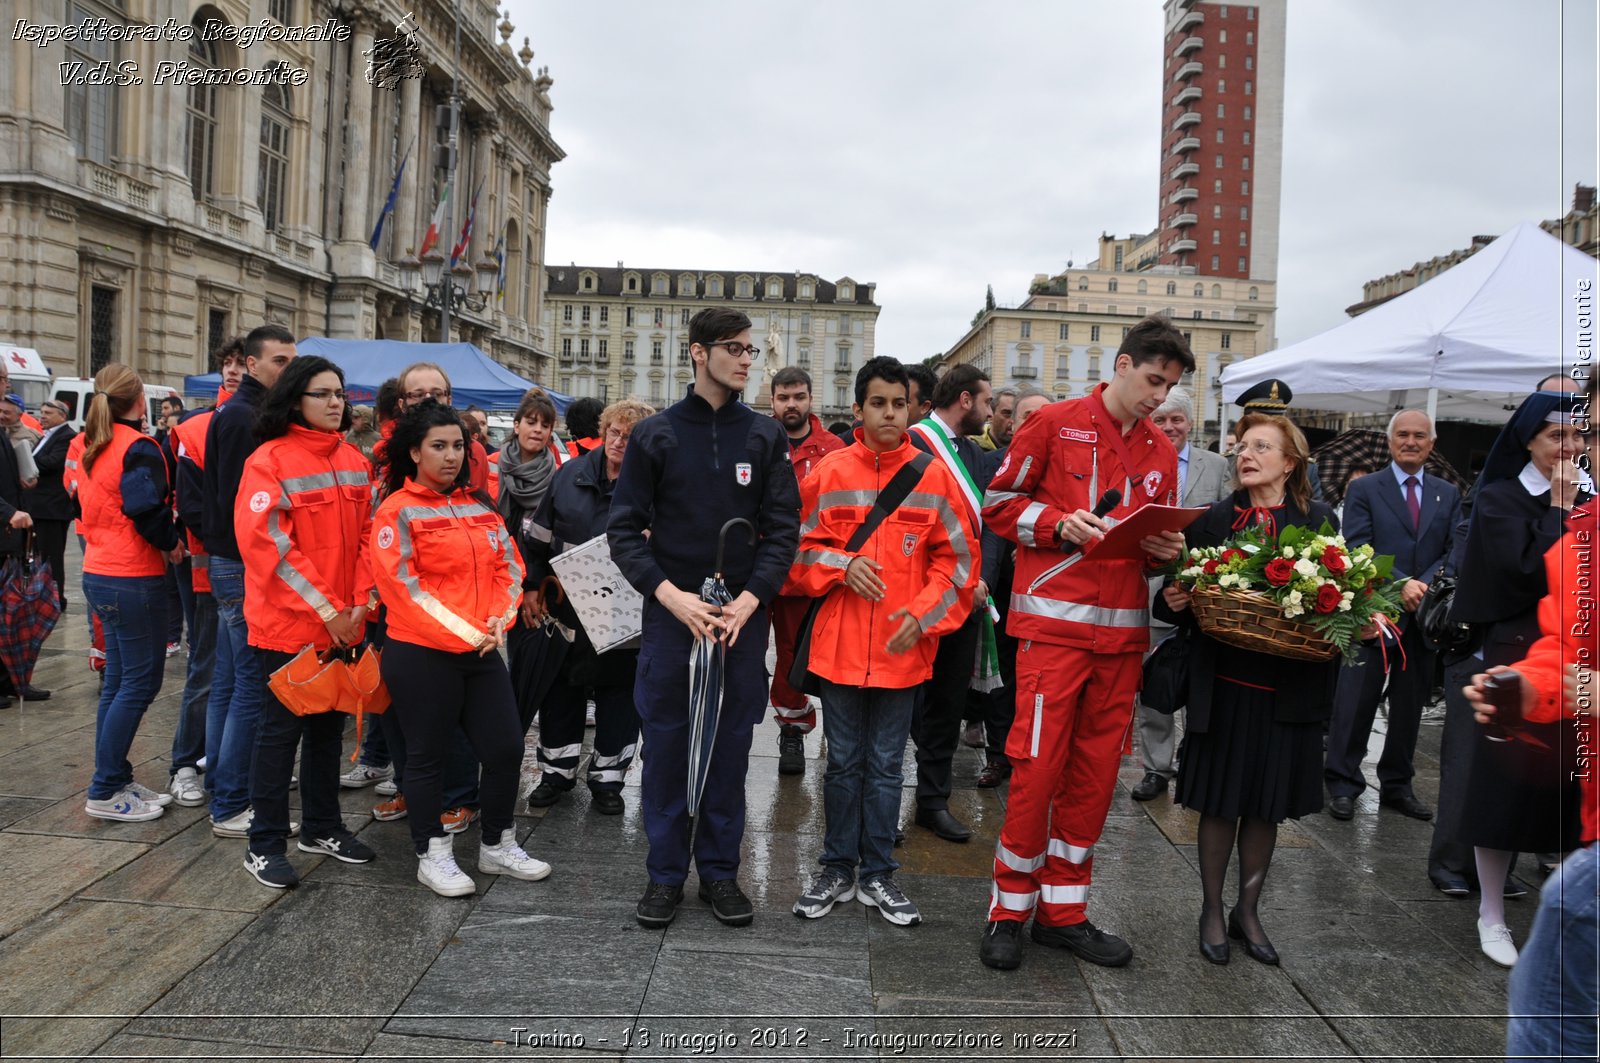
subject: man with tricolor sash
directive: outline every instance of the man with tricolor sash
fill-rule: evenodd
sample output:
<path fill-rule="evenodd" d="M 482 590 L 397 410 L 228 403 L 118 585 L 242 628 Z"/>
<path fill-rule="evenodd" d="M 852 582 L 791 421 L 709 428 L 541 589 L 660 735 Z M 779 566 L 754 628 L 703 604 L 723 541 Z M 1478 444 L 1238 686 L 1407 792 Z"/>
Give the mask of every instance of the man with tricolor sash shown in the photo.
<path fill-rule="evenodd" d="M 912 732 L 917 748 L 916 823 L 948 841 L 966 842 L 973 832 L 949 811 L 952 761 L 958 745 L 967 691 L 977 675 L 986 690 L 998 681 L 998 660 L 994 652 L 993 614 L 987 585 L 980 577 L 971 614 L 960 629 L 942 636 L 929 683 L 925 687 L 914 716 Z M 984 485 L 980 480 L 984 464 L 982 451 L 969 437 L 982 431 L 990 417 L 991 389 L 988 375 L 974 365 L 956 365 L 940 377 L 932 393 L 933 410 L 907 433 L 912 444 L 932 454 L 951 474 L 961 493 L 957 509 L 969 522 L 973 540 L 979 539 Z"/>
<path fill-rule="evenodd" d="M 1147 504 L 1176 505 L 1179 460 L 1170 440 L 1147 420 L 1195 361 L 1184 336 L 1159 314 L 1132 327 L 1116 353 L 1112 378 L 1083 398 L 1049 404 L 1019 428 L 986 493 L 983 515 L 990 530 L 1018 544 L 1006 632 L 1020 640 L 1016 666 L 1016 716 L 1005 747 L 1012 769 L 1006 817 L 996 849 L 988 925 L 980 946 L 981 962 L 1009 970 L 1021 964 L 1021 929 L 1032 914 L 1034 943 L 1066 949 L 1097 965 L 1122 966 L 1133 958 L 1129 943 L 1090 924 L 1086 912 L 1094 848 L 1100 837 L 1130 732 L 1148 634 L 1148 576 L 1157 564 L 1176 557 L 1184 544 L 1180 532 L 1163 532 L 1140 541 L 1145 559 L 1095 559 L 1093 545 L 1112 525 Z"/>

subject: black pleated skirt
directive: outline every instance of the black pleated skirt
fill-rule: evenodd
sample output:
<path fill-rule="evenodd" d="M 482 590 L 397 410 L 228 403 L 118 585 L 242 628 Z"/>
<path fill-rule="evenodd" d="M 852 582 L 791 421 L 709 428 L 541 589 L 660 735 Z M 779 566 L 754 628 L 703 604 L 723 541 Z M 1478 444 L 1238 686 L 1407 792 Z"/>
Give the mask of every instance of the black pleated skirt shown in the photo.
<path fill-rule="evenodd" d="M 1274 720 L 1274 693 L 1218 679 L 1215 687 L 1208 730 L 1187 733 L 1182 744 L 1176 791 L 1177 803 L 1206 815 L 1227 818 L 1249 817 L 1275 823 L 1319 811 L 1323 804 L 1321 723 L 1284 723 Z"/>
<path fill-rule="evenodd" d="M 1480 847 L 1521 852 L 1563 852 L 1576 847 L 1581 829 L 1581 796 L 1579 784 L 1573 779 L 1575 744 L 1570 720 L 1555 723 L 1522 725 L 1520 733 L 1541 742 L 1545 749 L 1521 740 L 1505 743 L 1490 741 L 1485 727 L 1474 726 L 1469 766 L 1454 840 Z"/>

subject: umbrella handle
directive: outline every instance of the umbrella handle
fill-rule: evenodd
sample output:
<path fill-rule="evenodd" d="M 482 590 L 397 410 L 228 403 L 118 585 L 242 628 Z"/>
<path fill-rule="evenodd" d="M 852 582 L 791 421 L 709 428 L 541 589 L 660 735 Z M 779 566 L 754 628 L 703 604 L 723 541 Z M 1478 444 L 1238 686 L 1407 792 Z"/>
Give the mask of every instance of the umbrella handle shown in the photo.
<path fill-rule="evenodd" d="M 737 517 L 731 519 L 724 524 L 719 532 L 716 562 L 716 577 L 720 579 L 724 570 L 724 561 L 726 541 L 728 532 L 737 525 L 743 525 L 748 531 L 748 537 L 749 545 L 754 546 L 757 538 L 757 530 L 747 518 Z"/>

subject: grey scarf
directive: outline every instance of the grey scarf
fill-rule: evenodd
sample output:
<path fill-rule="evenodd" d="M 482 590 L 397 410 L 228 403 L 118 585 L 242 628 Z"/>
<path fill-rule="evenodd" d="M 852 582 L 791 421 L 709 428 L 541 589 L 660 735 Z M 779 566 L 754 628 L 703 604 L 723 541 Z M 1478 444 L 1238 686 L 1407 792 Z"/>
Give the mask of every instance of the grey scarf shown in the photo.
<path fill-rule="evenodd" d="M 515 439 L 510 439 L 499 453 L 499 470 L 500 482 L 498 507 L 508 526 L 512 526 L 514 508 L 530 514 L 536 509 L 550 485 L 555 469 L 554 459 L 548 448 L 529 458 L 524 458 Z"/>

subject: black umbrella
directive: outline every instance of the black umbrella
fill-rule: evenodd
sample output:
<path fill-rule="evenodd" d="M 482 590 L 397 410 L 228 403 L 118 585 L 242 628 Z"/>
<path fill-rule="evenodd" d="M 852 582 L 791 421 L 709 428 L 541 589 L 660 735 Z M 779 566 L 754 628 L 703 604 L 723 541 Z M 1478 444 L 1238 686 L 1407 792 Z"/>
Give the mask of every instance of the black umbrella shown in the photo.
<path fill-rule="evenodd" d="M 715 740 L 723 695 L 723 677 L 727 643 L 720 639 L 696 636 L 691 654 L 690 669 L 688 812 L 691 819 L 697 814 L 708 771 Z M 715 572 L 702 583 L 700 599 L 720 609 L 735 600 L 724 581 L 724 564 L 726 540 L 729 530 L 741 524 L 748 532 L 750 544 L 755 545 L 757 531 L 750 521 L 743 518 L 733 518 L 724 524 L 719 533 Z"/>
<path fill-rule="evenodd" d="M 1342 502 L 1351 472 L 1359 466 L 1375 473 L 1393 461 L 1386 432 L 1374 429 L 1352 429 L 1338 435 L 1312 452 L 1321 480 L 1324 500 L 1335 506 Z M 1464 494 L 1470 485 L 1453 467 L 1450 463 L 1435 451 L 1425 462 L 1425 471 L 1453 483 Z"/>

